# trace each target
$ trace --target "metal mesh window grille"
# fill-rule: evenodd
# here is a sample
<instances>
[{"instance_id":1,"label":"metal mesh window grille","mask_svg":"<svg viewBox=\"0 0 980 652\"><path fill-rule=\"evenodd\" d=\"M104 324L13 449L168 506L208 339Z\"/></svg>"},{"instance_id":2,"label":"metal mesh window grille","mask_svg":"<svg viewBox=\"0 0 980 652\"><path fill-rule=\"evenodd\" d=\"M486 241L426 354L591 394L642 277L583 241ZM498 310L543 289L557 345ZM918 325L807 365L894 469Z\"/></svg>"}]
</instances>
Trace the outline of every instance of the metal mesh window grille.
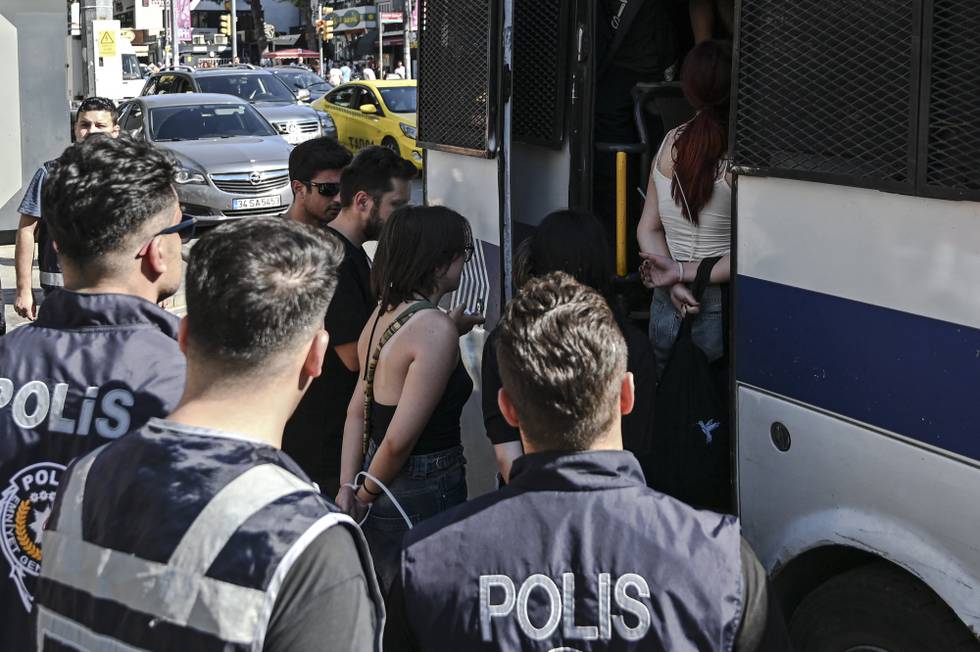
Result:
<instances>
[{"instance_id":1,"label":"metal mesh window grille","mask_svg":"<svg viewBox=\"0 0 980 652\"><path fill-rule=\"evenodd\" d=\"M944 189L960 190L960 194L980 199L980 3L975 0L935 0L932 7L931 18L932 25L928 72L928 117L924 128L927 132L924 182L929 190Z\"/></svg>"},{"instance_id":2,"label":"metal mesh window grille","mask_svg":"<svg viewBox=\"0 0 980 652\"><path fill-rule=\"evenodd\" d=\"M452 149L483 155L492 154L492 122L495 118L494 107L498 66L496 62L497 14L495 0L422 0L420 7L418 128L420 145L433 149Z\"/></svg>"},{"instance_id":3,"label":"metal mesh window grille","mask_svg":"<svg viewBox=\"0 0 980 652\"><path fill-rule=\"evenodd\" d=\"M563 139L566 69L567 10L570 3L566 0L514 0L513 95L512 132L515 141L559 147Z\"/></svg>"},{"instance_id":4,"label":"metal mesh window grille","mask_svg":"<svg viewBox=\"0 0 980 652\"><path fill-rule=\"evenodd\" d=\"M915 179L914 158L917 93L919 0L743 0L741 4L734 161L740 166L818 180L895 189L911 188Z\"/></svg>"}]
</instances>

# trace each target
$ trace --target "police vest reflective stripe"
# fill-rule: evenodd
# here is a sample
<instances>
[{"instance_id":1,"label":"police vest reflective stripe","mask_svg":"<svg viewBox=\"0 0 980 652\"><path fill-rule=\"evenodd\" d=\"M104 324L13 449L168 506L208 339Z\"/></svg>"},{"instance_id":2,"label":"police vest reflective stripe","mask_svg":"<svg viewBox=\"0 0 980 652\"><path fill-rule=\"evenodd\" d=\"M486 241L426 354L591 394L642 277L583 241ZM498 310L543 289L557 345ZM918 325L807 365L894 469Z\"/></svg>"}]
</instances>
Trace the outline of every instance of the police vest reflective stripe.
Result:
<instances>
[{"instance_id":1,"label":"police vest reflective stripe","mask_svg":"<svg viewBox=\"0 0 980 652\"><path fill-rule=\"evenodd\" d=\"M132 554L95 545L83 539L82 509L88 476L103 447L83 458L73 467L56 523L45 532L45 562L42 567L42 580L54 582L96 600L110 601L182 630L172 647L187 645L193 648L196 636L205 635L212 644L216 638L238 649L261 650L277 593L292 564L313 540L331 526L342 523L353 526L353 521L344 514L329 511L296 537L286 554L280 559L265 591L206 576L209 568L241 526L258 511L285 496L299 492L316 493L313 487L277 464L262 464L249 468L221 488L187 528L166 563L144 559ZM45 640L54 640L86 650L118 650L127 652L143 649L94 631L87 626L49 608L40 595L36 630L38 650L43 650Z\"/></svg>"}]
</instances>

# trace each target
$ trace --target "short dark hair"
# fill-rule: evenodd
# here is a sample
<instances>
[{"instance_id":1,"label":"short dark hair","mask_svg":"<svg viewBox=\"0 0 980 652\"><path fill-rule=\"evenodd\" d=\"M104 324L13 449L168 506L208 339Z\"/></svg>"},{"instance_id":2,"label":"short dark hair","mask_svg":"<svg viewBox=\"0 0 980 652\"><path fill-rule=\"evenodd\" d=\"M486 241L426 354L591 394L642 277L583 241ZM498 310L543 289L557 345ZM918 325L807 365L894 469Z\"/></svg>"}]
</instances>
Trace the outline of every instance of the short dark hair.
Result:
<instances>
[{"instance_id":1,"label":"short dark hair","mask_svg":"<svg viewBox=\"0 0 980 652\"><path fill-rule=\"evenodd\" d=\"M76 113L75 123L82 113L94 111L105 111L110 113L112 119L113 125L118 124L119 111L115 103L110 99L98 96L91 96L82 101Z\"/></svg>"},{"instance_id":2,"label":"short dark hair","mask_svg":"<svg viewBox=\"0 0 980 652\"><path fill-rule=\"evenodd\" d=\"M269 217L248 219L221 225L203 236L191 249L185 282L187 309L188 339L194 353L228 371L241 373L259 369L279 353L288 351L323 322L336 286L338 267L344 256L342 244L333 235L292 221Z\"/></svg>"},{"instance_id":3,"label":"short dark hair","mask_svg":"<svg viewBox=\"0 0 980 652\"><path fill-rule=\"evenodd\" d=\"M409 299L417 292L428 293L435 289L438 271L446 267L473 244L471 229L466 219L457 212L442 206L405 206L394 211L381 230L371 275L372 290L379 299L382 312Z\"/></svg>"},{"instance_id":4,"label":"short dark hair","mask_svg":"<svg viewBox=\"0 0 980 652\"><path fill-rule=\"evenodd\" d=\"M319 172L325 170L341 170L351 163L352 155L336 139L329 137L319 137L299 144L290 153L288 164L290 180L308 183Z\"/></svg>"},{"instance_id":5,"label":"short dark hair","mask_svg":"<svg viewBox=\"0 0 980 652\"><path fill-rule=\"evenodd\" d=\"M116 252L160 213L179 201L172 185L176 168L169 154L147 143L125 138L115 139L105 134L94 135L67 148L50 167L42 191L42 216L63 256L78 263L88 263L108 254Z\"/></svg>"},{"instance_id":6,"label":"short dark hair","mask_svg":"<svg viewBox=\"0 0 980 652\"><path fill-rule=\"evenodd\" d=\"M524 436L543 450L585 450L612 425L618 414L621 384L627 369L627 350L625 341L606 299L593 289L578 282L565 272L554 272L528 281L507 307L496 331L497 357L502 383L518 414Z\"/></svg>"},{"instance_id":7,"label":"short dark hair","mask_svg":"<svg viewBox=\"0 0 980 652\"><path fill-rule=\"evenodd\" d=\"M385 193L393 190L392 179L399 179L410 181L416 177L416 169L414 165L388 148L373 145L359 152L348 167L344 169L341 179L340 202L342 207L346 208L352 205L355 195L362 191L367 193L376 201Z\"/></svg>"},{"instance_id":8,"label":"short dark hair","mask_svg":"<svg viewBox=\"0 0 980 652\"><path fill-rule=\"evenodd\" d=\"M531 277L559 271L568 273L579 282L592 288L605 296L610 296L613 268L604 228L597 218L587 211L566 209L553 212L546 216L528 242L525 263L519 270L523 276L517 280L518 288Z\"/></svg>"}]
</instances>

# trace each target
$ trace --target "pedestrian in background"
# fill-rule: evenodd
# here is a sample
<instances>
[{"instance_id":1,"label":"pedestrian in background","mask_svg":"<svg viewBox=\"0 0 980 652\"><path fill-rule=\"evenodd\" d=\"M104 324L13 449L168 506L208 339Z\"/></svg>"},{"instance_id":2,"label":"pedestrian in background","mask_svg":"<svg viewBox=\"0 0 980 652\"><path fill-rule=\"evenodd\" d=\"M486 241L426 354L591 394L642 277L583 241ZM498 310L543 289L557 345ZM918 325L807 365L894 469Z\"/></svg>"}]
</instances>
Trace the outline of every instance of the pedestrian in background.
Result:
<instances>
[{"instance_id":1,"label":"pedestrian in background","mask_svg":"<svg viewBox=\"0 0 980 652\"><path fill-rule=\"evenodd\" d=\"M351 162L352 155L334 139L329 137L321 137L300 143L290 153L288 164L293 201L286 213L287 218L300 223L315 227L321 227L335 219L340 210L340 181L342 170Z\"/></svg>"},{"instance_id":2,"label":"pedestrian in background","mask_svg":"<svg viewBox=\"0 0 980 652\"><path fill-rule=\"evenodd\" d=\"M182 222L178 198L173 186L175 166L163 152L145 143L96 135L71 146L49 166L41 197L45 224L60 253L65 286L47 297L36 320L0 338L0 485L12 489L0 498L2 513L17 514L12 522L4 522L5 562L10 564L0 585L0 650L34 650L28 621L43 553L47 560L49 542L41 535L56 496L64 490L64 468L74 459L144 424L152 417L165 415L176 406L184 386L185 362L177 342L178 319L156 305L179 290L182 275L181 238L194 223Z\"/></svg>"},{"instance_id":3,"label":"pedestrian in background","mask_svg":"<svg viewBox=\"0 0 980 652\"><path fill-rule=\"evenodd\" d=\"M460 416L474 386L460 358L458 321L462 307L449 316L437 308L443 297L458 288L464 263L473 255L473 242L469 224L461 215L445 207L405 207L395 212L382 230L372 274L372 290L381 302L361 334L357 350L362 370L350 404L344 434L341 483L337 504L357 520L368 517L363 526L383 589L387 589L397 574L401 539L408 526L392 500L372 478L380 480L392 493L403 511L415 524L466 500L465 462L461 443ZM361 470L370 474L355 490L349 486Z\"/></svg>"},{"instance_id":4,"label":"pedestrian in background","mask_svg":"<svg viewBox=\"0 0 980 652\"><path fill-rule=\"evenodd\" d=\"M36 608L37 641L72 642L71 648L89 651L133 649L156 650L250 649L268 652L379 651L384 611L366 544L356 525L320 494L290 458L279 450L283 426L311 381L319 374L330 336L321 328L343 250L333 237L287 220L256 218L220 226L197 242L190 254L187 278L187 317L181 324L180 343L188 358L186 390L177 409L74 463L61 483L58 502L45 534L46 548Z\"/></svg>"},{"instance_id":5,"label":"pedestrian in background","mask_svg":"<svg viewBox=\"0 0 980 652\"><path fill-rule=\"evenodd\" d=\"M345 62L340 68L341 76L343 84L351 81L352 70L349 62Z\"/></svg>"},{"instance_id":6,"label":"pedestrian in background","mask_svg":"<svg viewBox=\"0 0 980 652\"><path fill-rule=\"evenodd\" d=\"M41 198L44 184L53 161L48 161L37 170L28 187L18 209L20 216L15 245L16 296L14 306L17 315L30 319L36 319L38 306L33 291L32 268L36 243L38 247L38 264L40 272L40 284L45 296L64 284L57 254L42 215ZM105 133L116 138L119 134L118 111L112 100L100 97L90 97L82 101L77 111L73 128L75 141L80 142L92 134Z\"/></svg>"},{"instance_id":7,"label":"pedestrian in background","mask_svg":"<svg viewBox=\"0 0 980 652\"><path fill-rule=\"evenodd\" d=\"M296 460L327 496L336 496L340 486L340 460L347 409L356 384L360 365L357 352L357 341L377 302L370 285L371 263L362 245L378 238L384 224L394 210L409 203L411 196L411 181L416 173L414 166L386 148L372 147L361 151L343 171L340 186L341 209L338 217L325 228L343 244L344 256L337 273L337 286L326 315L324 326L331 338L324 364L324 373L314 381L284 429L283 450Z\"/></svg>"}]
</instances>

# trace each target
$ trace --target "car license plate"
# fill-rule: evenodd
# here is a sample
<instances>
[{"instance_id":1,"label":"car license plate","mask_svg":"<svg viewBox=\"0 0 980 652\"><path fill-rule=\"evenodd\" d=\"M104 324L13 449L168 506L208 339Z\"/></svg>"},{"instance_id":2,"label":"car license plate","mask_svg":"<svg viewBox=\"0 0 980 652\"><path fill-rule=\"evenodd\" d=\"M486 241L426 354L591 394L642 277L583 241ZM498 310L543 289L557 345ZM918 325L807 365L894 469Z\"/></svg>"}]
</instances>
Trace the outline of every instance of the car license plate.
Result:
<instances>
[{"instance_id":1,"label":"car license plate","mask_svg":"<svg viewBox=\"0 0 980 652\"><path fill-rule=\"evenodd\" d=\"M278 194L274 196L270 196L241 199L236 199L232 201L232 209L237 210L274 207L281 206L281 198Z\"/></svg>"},{"instance_id":2,"label":"car license plate","mask_svg":"<svg viewBox=\"0 0 980 652\"><path fill-rule=\"evenodd\" d=\"M288 143L295 145L306 141L316 137L318 133L314 132L301 132L297 133L291 133L283 135L283 136Z\"/></svg>"}]
</instances>

